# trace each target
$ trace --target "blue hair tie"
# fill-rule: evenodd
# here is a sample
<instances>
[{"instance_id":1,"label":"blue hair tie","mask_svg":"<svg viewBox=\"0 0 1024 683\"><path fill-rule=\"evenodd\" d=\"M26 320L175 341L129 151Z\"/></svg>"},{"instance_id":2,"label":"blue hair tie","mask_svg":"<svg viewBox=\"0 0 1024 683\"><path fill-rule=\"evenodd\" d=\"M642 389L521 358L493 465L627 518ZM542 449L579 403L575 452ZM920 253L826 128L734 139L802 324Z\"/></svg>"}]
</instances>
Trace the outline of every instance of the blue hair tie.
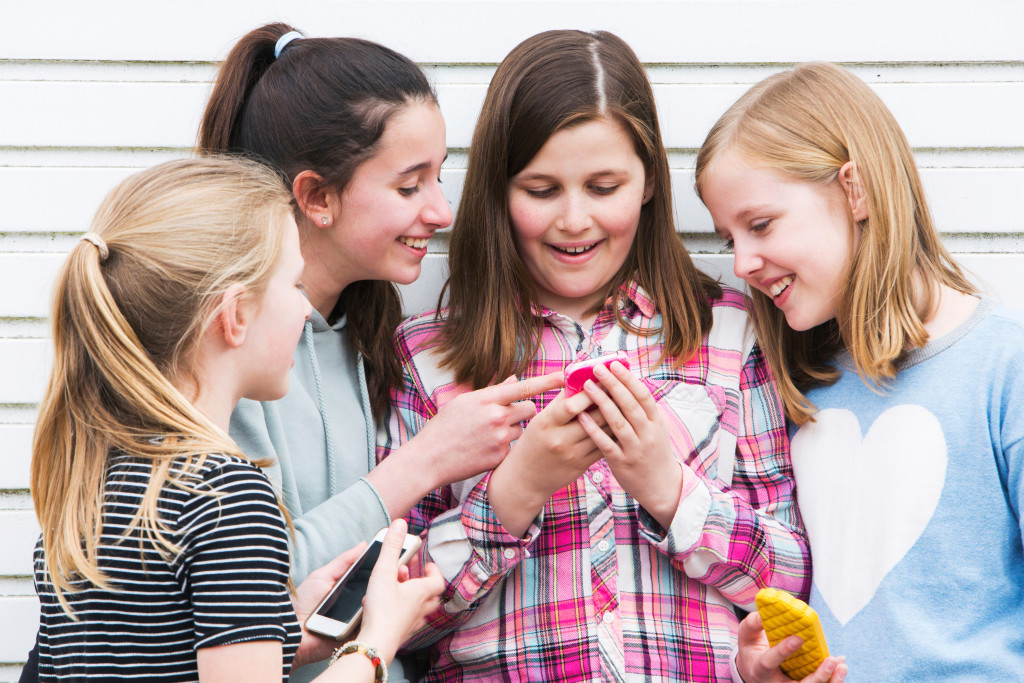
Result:
<instances>
[{"instance_id":1,"label":"blue hair tie","mask_svg":"<svg viewBox=\"0 0 1024 683\"><path fill-rule=\"evenodd\" d=\"M286 46L293 40L303 38L302 34L296 31L291 31L281 36L276 42L274 51L275 59L278 59Z\"/></svg>"}]
</instances>

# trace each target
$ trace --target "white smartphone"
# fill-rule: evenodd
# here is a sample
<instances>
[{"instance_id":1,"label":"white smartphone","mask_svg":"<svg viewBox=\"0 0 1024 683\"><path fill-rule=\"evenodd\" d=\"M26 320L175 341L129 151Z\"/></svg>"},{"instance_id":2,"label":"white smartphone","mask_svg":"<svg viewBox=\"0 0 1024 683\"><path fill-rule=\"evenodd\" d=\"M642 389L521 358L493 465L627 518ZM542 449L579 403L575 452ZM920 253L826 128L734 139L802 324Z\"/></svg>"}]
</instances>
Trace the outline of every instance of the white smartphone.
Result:
<instances>
[{"instance_id":1,"label":"white smartphone","mask_svg":"<svg viewBox=\"0 0 1024 683\"><path fill-rule=\"evenodd\" d=\"M353 637L361 619L364 598L370 576L377 562L388 529L385 528L378 532L364 551L335 585L306 621L307 629L320 635L341 641ZM399 562L400 565L407 564L418 549L421 542L418 536L406 534L403 544Z\"/></svg>"}]
</instances>

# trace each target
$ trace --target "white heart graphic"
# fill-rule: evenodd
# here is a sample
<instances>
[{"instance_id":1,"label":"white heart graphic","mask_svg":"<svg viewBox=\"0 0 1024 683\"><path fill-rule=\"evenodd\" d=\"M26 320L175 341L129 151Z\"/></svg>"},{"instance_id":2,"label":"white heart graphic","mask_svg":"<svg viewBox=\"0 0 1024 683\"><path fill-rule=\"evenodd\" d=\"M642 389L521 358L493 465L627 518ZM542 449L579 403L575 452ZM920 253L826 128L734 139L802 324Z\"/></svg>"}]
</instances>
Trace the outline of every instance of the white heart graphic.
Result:
<instances>
[{"instance_id":1,"label":"white heart graphic","mask_svg":"<svg viewBox=\"0 0 1024 683\"><path fill-rule=\"evenodd\" d=\"M899 405L887 410L877 418L863 439L858 417L846 409L825 409L815 414L815 421L800 428L791 444L798 503L807 528L813 559L814 583L837 620L844 625L870 601L885 576L893 569L916 542L933 516L944 485L948 458L945 438L940 423L930 411L918 405Z\"/></svg>"}]
</instances>

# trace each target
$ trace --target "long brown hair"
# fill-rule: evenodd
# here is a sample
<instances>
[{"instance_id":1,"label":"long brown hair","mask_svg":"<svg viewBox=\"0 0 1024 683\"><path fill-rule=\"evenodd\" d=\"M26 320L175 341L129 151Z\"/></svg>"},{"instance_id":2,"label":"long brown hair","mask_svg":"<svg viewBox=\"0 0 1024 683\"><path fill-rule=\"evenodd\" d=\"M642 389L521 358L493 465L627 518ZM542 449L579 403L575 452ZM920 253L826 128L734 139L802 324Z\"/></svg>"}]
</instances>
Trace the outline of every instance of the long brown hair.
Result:
<instances>
[{"instance_id":1,"label":"long brown hair","mask_svg":"<svg viewBox=\"0 0 1024 683\"><path fill-rule=\"evenodd\" d=\"M501 377L521 372L538 350L540 328L532 312L536 299L535 287L515 247L508 207L509 181L524 168L553 134L568 127L604 118L619 122L630 136L649 180L653 179L653 197L642 207L637 234L622 268L609 283L601 301L622 296L619 288L633 276L658 307L663 317L663 327L648 334L661 334L665 353L683 362L697 349L712 320L709 299L722 295L719 285L696 268L675 232L668 161L661 136L653 93L642 64L628 45L612 33L562 30L540 33L518 44L501 63L491 81L473 137L464 189L451 235L447 289L450 309L441 346L444 364L453 369L456 380L480 388ZM615 305L618 322L631 331L636 331Z\"/></svg>"},{"instance_id":2,"label":"long brown hair","mask_svg":"<svg viewBox=\"0 0 1024 683\"><path fill-rule=\"evenodd\" d=\"M355 38L305 38L289 42L275 59L275 46L280 37L296 29L284 23L272 23L252 31L239 40L223 63L200 126L198 146L200 152L230 152L254 156L282 171L289 189L296 175L310 169L323 177L325 187L340 194L359 166L375 155L389 119L412 102L425 101L436 103L436 97L420 67L407 58L379 44ZM372 411L379 418L387 407L389 389L400 381L401 369L393 345L393 334L402 317L400 296L394 284L387 281L357 281L344 289L329 318L333 320L345 312L353 346L364 357ZM305 219L297 209L296 218L301 230Z\"/></svg>"},{"instance_id":3,"label":"long brown hair","mask_svg":"<svg viewBox=\"0 0 1024 683\"><path fill-rule=\"evenodd\" d=\"M186 475L174 475L173 461L184 456L186 474L212 451L245 457L227 434L204 416L176 386L196 386L193 354L227 288L237 283L244 286L247 297L260 297L279 258L284 232L290 225L290 197L273 171L251 162L210 157L169 162L131 176L111 192L97 211L90 230L102 239L103 248L82 240L72 248L57 278L52 312L54 363L32 440L31 493L42 532L46 565L60 603L69 611L64 595L79 576L100 587L107 587L105 576L97 564L97 545L102 529L102 495L108 458L115 450L149 460L154 470L131 528L138 524L156 549L174 554L177 549L157 511L158 494L167 482L189 487Z\"/></svg>"},{"instance_id":4,"label":"long brown hair","mask_svg":"<svg viewBox=\"0 0 1024 683\"><path fill-rule=\"evenodd\" d=\"M898 124L884 103L863 81L836 65L810 62L766 78L743 95L715 124L699 151L696 166L696 188L699 196L705 178L724 151L735 150L746 158L794 179L821 185L833 182L844 164L854 162L867 199L868 217L860 223L860 238L849 265L848 276L835 319L805 332L793 331L769 297L755 290L752 294L759 341L771 365L789 418L800 425L811 419L813 408L802 393L813 386L832 383L840 376L832 362L839 349L847 348L865 382L882 385L897 372L897 364L909 348L923 346L929 340L923 324L934 307L933 291L940 284L968 294L976 291L942 244L932 220L911 148ZM915 296L915 277L921 277L920 296Z\"/></svg>"}]
</instances>

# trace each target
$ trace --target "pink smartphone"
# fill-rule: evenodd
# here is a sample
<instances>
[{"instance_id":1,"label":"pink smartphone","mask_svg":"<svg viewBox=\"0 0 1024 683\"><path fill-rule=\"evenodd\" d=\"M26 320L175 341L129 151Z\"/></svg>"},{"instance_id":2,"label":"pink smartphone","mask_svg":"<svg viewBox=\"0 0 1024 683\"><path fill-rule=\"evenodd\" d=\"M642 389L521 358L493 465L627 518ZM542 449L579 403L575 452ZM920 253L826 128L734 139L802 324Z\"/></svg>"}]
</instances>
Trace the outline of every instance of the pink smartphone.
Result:
<instances>
[{"instance_id":1,"label":"pink smartphone","mask_svg":"<svg viewBox=\"0 0 1024 683\"><path fill-rule=\"evenodd\" d=\"M598 357L572 363L565 368L565 380L564 384L567 397L582 392L584 383L589 379L594 379L594 368L598 365L609 367L612 362L618 361L629 370L630 366L627 354L623 351L618 351L614 353L605 354Z\"/></svg>"}]
</instances>

